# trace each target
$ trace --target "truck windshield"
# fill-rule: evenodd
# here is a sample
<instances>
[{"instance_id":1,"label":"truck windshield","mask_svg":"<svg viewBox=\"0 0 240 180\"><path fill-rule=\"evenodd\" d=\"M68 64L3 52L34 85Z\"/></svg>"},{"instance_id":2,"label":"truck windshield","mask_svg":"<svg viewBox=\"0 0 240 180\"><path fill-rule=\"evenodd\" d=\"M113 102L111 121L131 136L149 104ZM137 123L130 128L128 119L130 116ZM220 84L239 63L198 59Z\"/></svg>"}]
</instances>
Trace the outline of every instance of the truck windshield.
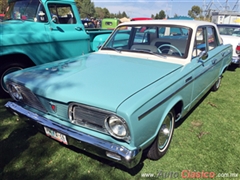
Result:
<instances>
[{"instance_id":1,"label":"truck windshield","mask_svg":"<svg viewBox=\"0 0 240 180\"><path fill-rule=\"evenodd\" d=\"M22 0L18 1L14 1L9 3L8 9L4 18L4 20L30 20L35 21L36 16L39 5L39 1L37 0Z\"/></svg>"}]
</instances>

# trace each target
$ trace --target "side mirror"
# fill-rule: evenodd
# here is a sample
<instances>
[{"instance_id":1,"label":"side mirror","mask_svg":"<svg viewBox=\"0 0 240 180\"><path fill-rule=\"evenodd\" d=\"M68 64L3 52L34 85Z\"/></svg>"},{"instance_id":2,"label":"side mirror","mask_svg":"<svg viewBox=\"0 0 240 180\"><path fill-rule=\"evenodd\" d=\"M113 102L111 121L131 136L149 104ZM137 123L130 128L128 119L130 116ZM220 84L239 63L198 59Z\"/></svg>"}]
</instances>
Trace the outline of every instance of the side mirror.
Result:
<instances>
[{"instance_id":1,"label":"side mirror","mask_svg":"<svg viewBox=\"0 0 240 180\"><path fill-rule=\"evenodd\" d=\"M202 63L202 66L204 66L204 59L205 61L208 57L208 53L206 51L202 51L199 55L199 60L197 61Z\"/></svg>"},{"instance_id":2,"label":"side mirror","mask_svg":"<svg viewBox=\"0 0 240 180\"><path fill-rule=\"evenodd\" d=\"M45 13L42 11L41 10L38 14L39 18L40 21L44 22L45 20Z\"/></svg>"},{"instance_id":3,"label":"side mirror","mask_svg":"<svg viewBox=\"0 0 240 180\"><path fill-rule=\"evenodd\" d=\"M208 54L207 51L202 51L199 55L199 59L206 60L208 58Z\"/></svg>"}]
</instances>

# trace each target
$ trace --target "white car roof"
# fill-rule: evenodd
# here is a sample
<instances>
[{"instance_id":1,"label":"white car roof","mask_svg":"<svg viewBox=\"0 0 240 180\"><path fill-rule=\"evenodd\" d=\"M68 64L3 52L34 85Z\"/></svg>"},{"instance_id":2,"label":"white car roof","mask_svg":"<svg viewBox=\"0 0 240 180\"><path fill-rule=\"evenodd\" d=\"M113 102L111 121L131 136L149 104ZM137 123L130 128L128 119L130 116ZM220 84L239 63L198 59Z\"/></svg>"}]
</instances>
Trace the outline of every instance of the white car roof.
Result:
<instances>
[{"instance_id":1,"label":"white car roof","mask_svg":"<svg viewBox=\"0 0 240 180\"><path fill-rule=\"evenodd\" d=\"M136 21L126 22L119 24L119 26L128 25L150 25L150 24L154 25L154 24L158 25L162 24L167 25L183 25L194 29L199 26L204 25L214 25L215 27L215 24L210 22L205 21L193 20L142 20L140 21Z\"/></svg>"}]
</instances>

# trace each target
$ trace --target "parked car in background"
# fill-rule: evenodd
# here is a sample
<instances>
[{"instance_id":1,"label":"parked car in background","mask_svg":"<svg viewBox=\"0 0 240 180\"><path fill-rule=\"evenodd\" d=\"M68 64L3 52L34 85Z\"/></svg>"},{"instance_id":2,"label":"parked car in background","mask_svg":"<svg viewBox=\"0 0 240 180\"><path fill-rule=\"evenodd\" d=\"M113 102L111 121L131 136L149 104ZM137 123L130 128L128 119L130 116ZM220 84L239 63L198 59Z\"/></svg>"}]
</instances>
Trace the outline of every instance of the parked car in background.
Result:
<instances>
[{"instance_id":1,"label":"parked car in background","mask_svg":"<svg viewBox=\"0 0 240 180\"><path fill-rule=\"evenodd\" d=\"M133 18L129 21L133 21L144 20L154 20L152 18L142 17L135 17L137 18Z\"/></svg>"},{"instance_id":2,"label":"parked car in background","mask_svg":"<svg viewBox=\"0 0 240 180\"><path fill-rule=\"evenodd\" d=\"M86 29L91 28L96 28L94 22L90 20L81 20L83 24Z\"/></svg>"},{"instance_id":3,"label":"parked car in background","mask_svg":"<svg viewBox=\"0 0 240 180\"><path fill-rule=\"evenodd\" d=\"M4 14L0 14L0 23L2 21L5 15Z\"/></svg>"},{"instance_id":4,"label":"parked car in background","mask_svg":"<svg viewBox=\"0 0 240 180\"><path fill-rule=\"evenodd\" d=\"M240 46L240 25L238 24L217 24L217 26L219 30L219 32L223 40L223 43L226 44L232 44L233 48L232 63L240 65L240 54L238 50Z\"/></svg>"},{"instance_id":5,"label":"parked car in background","mask_svg":"<svg viewBox=\"0 0 240 180\"><path fill-rule=\"evenodd\" d=\"M66 145L75 146L88 152L121 164L129 168L136 166L140 161L144 151L149 159L158 160L167 152L174 132L175 123L185 116L209 90L215 91L219 89L223 74L231 62L232 46L228 44L223 46L216 24L202 21L176 20L150 20L148 21L133 21L120 24L101 48L96 52L18 71L7 75L4 80L13 100L6 103L5 107L17 114L25 116L42 132L48 136Z\"/></svg>"},{"instance_id":6,"label":"parked car in background","mask_svg":"<svg viewBox=\"0 0 240 180\"><path fill-rule=\"evenodd\" d=\"M104 18L103 20L102 18L101 27L103 29L113 29L117 27L121 22L119 19L115 18Z\"/></svg>"}]
</instances>

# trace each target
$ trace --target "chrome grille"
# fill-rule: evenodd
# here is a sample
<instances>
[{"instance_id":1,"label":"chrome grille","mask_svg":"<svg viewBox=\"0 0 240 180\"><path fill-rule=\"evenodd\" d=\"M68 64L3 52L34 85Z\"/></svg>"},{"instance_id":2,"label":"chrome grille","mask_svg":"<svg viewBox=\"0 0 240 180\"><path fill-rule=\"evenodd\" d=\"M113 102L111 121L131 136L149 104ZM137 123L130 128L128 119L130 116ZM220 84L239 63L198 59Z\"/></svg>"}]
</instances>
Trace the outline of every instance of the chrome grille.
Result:
<instances>
[{"instance_id":1,"label":"chrome grille","mask_svg":"<svg viewBox=\"0 0 240 180\"><path fill-rule=\"evenodd\" d=\"M106 118L107 119L110 115L110 113L106 111L101 111L95 108L78 104L71 104L69 108L69 117L71 122L77 125L86 127L97 130L103 132L107 133L107 131L104 124Z\"/></svg>"},{"instance_id":2,"label":"chrome grille","mask_svg":"<svg viewBox=\"0 0 240 180\"><path fill-rule=\"evenodd\" d=\"M20 91L23 97L23 103L31 107L43 112L46 112L46 110L40 102L38 98L27 88L23 86L19 85L18 86Z\"/></svg>"}]
</instances>

